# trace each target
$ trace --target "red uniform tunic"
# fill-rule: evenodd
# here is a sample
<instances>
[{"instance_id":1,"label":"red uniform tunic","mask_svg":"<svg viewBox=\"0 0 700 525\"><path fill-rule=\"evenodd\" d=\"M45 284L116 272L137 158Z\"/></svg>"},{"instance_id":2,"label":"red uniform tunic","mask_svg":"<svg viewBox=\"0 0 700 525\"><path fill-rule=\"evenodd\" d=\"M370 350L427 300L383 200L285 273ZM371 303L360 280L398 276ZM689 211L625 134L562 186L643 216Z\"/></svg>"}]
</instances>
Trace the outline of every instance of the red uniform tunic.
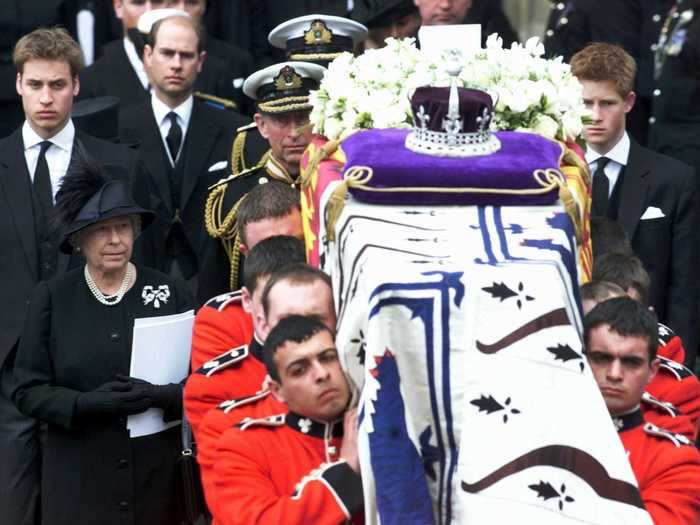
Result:
<instances>
[{"instance_id":1,"label":"red uniform tunic","mask_svg":"<svg viewBox=\"0 0 700 525\"><path fill-rule=\"evenodd\" d=\"M194 321L191 358L191 370L197 370L206 362L234 348L247 344L253 338L253 328L251 316L243 310L241 303L241 291L235 291L216 296L205 303L198 311Z\"/></svg>"},{"instance_id":2,"label":"red uniform tunic","mask_svg":"<svg viewBox=\"0 0 700 525\"><path fill-rule=\"evenodd\" d=\"M658 323L658 332L659 346L657 350L658 355L677 362L683 364L685 360L685 350L681 338L674 333L671 329L662 323Z\"/></svg>"},{"instance_id":3,"label":"red uniform tunic","mask_svg":"<svg viewBox=\"0 0 700 525\"><path fill-rule=\"evenodd\" d=\"M287 407L276 399L266 390L249 397L225 402L213 409L209 410L201 421L197 436L197 458L200 468L200 474L207 504L211 514L215 516L216 499L214 481L214 465L218 458L217 453L217 444L222 434L246 418L256 419L263 418L270 414L286 413Z\"/></svg>"},{"instance_id":4,"label":"red uniform tunic","mask_svg":"<svg viewBox=\"0 0 700 525\"><path fill-rule=\"evenodd\" d=\"M244 345L228 351L205 363L196 371L188 377L184 390L184 404L186 416L191 425L196 440L199 441L198 431L200 422L207 412L227 400L244 398L253 395L261 390L267 373L265 365L256 355L261 356L262 346L254 340L248 345Z\"/></svg>"},{"instance_id":5,"label":"red uniform tunic","mask_svg":"<svg viewBox=\"0 0 700 525\"><path fill-rule=\"evenodd\" d=\"M640 489L640 493L645 506L656 525L697 525L700 521L700 454L683 436L661 429L650 423L645 422L640 412L638 412L614 419Z\"/></svg>"},{"instance_id":6,"label":"red uniform tunic","mask_svg":"<svg viewBox=\"0 0 700 525\"><path fill-rule=\"evenodd\" d=\"M361 522L360 512L363 499L361 479L343 460L339 460L341 424L321 424L292 413L261 419L244 421L239 428L228 429L219 440L217 461L215 465L215 478L217 498L216 518L219 525L292 524L336 525L344 523L356 515Z\"/></svg>"},{"instance_id":7,"label":"red uniform tunic","mask_svg":"<svg viewBox=\"0 0 700 525\"><path fill-rule=\"evenodd\" d=\"M696 437L696 428L689 416L683 414L672 404L658 399L647 392L644 392L641 407L644 419L658 427L665 429L677 434L681 434L691 441L695 441Z\"/></svg>"},{"instance_id":8,"label":"red uniform tunic","mask_svg":"<svg viewBox=\"0 0 700 525\"><path fill-rule=\"evenodd\" d=\"M646 391L658 399L671 403L683 414L689 417L697 430L700 413L700 382L691 370L672 360L659 356L661 362L659 371L649 385L647 385Z\"/></svg>"}]
</instances>

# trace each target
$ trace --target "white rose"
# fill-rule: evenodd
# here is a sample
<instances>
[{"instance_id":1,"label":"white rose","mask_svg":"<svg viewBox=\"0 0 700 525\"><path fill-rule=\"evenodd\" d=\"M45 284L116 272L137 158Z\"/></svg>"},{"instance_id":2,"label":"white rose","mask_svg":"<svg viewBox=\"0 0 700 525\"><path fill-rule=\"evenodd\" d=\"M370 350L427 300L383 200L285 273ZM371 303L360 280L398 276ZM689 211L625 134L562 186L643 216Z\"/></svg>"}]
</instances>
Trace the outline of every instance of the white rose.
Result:
<instances>
[{"instance_id":1,"label":"white rose","mask_svg":"<svg viewBox=\"0 0 700 525\"><path fill-rule=\"evenodd\" d=\"M557 132L559 127L557 122L549 116L541 114L536 117L533 127L532 131L547 138L553 139L557 136Z\"/></svg>"}]
</instances>

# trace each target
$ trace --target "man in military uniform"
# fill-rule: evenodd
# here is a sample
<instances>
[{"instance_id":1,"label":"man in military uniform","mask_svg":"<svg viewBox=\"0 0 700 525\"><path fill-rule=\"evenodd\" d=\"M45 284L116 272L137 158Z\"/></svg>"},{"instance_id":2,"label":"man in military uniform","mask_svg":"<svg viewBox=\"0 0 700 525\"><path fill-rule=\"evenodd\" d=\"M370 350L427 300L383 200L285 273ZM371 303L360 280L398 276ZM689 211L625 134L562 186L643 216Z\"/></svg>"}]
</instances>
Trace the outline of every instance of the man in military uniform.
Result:
<instances>
[{"instance_id":1,"label":"man in military uniform","mask_svg":"<svg viewBox=\"0 0 700 525\"><path fill-rule=\"evenodd\" d=\"M639 408L644 389L658 371L659 363L656 358L657 338L657 322L652 312L629 297L619 297L600 303L584 318L584 337L588 362L625 448L638 484L643 504L656 524L672 523L695 524L700 520L700 455L687 438L645 422Z\"/></svg>"},{"instance_id":2,"label":"man in military uniform","mask_svg":"<svg viewBox=\"0 0 700 525\"><path fill-rule=\"evenodd\" d=\"M213 189L208 198L205 211L207 231L213 237L222 241L222 245L206 263L207 273L228 282L228 287L224 289L207 288L207 292L214 294L237 289L239 268L240 244L236 223L237 207L242 198L259 183L274 180L293 186L297 183L300 170L300 159L311 139L311 128L308 121L311 106L308 100L309 91L317 88L326 69L315 64L300 62L286 62L260 70L249 77L244 84L244 93L256 101L257 109L255 120L260 135L268 141L270 148L257 165L239 172L236 167L241 162L243 145L239 134L233 146L233 175L222 181ZM231 271L222 273L220 269L228 267Z\"/></svg>"},{"instance_id":3,"label":"man in military uniform","mask_svg":"<svg viewBox=\"0 0 700 525\"><path fill-rule=\"evenodd\" d=\"M683 161L696 168L696 174L700 168L700 142L697 137L700 132L700 105L697 101L700 97L700 0L684 0L675 3L664 20L655 53L655 88L653 93L652 114L650 121L649 147L660 152Z\"/></svg>"},{"instance_id":4,"label":"man in military uniform","mask_svg":"<svg viewBox=\"0 0 700 525\"><path fill-rule=\"evenodd\" d=\"M219 525L257 523L301 524L312 523L341 524L357 518L360 523L363 501L358 452L356 409L349 409L352 392L340 364L333 334L322 322L313 318L294 315L283 319L272 329L265 343L263 352L272 394L289 408L287 413L270 414L264 418L246 420L223 434L218 445L218 456L214 469L217 494L215 517Z\"/></svg>"},{"instance_id":5,"label":"man in military uniform","mask_svg":"<svg viewBox=\"0 0 700 525\"><path fill-rule=\"evenodd\" d=\"M196 290L196 279L206 252L215 245L206 234L202 212L209 187L217 181L226 170L231 138L244 119L236 113L213 108L193 97L194 85L204 59L203 43L198 25L186 13L157 20L151 28L149 41L144 50L144 63L153 89L149 99L134 105L121 113L120 124L121 136L140 143L139 156L147 173L134 183L135 193L144 206L157 212L155 223L137 240L138 256L145 265L182 277Z\"/></svg>"}]
</instances>

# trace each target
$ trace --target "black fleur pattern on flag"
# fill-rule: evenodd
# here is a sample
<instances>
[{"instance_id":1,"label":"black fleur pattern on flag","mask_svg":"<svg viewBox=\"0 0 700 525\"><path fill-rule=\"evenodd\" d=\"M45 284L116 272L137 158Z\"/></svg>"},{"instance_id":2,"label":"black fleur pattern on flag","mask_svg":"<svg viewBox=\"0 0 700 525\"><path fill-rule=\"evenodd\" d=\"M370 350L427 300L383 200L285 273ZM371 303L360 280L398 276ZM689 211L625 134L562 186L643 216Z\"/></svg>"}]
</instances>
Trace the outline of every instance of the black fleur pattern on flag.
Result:
<instances>
[{"instance_id":1,"label":"black fleur pattern on flag","mask_svg":"<svg viewBox=\"0 0 700 525\"><path fill-rule=\"evenodd\" d=\"M559 344L554 347L547 347L547 351L551 353L554 356L555 360L560 360L565 363L572 360L579 360L579 367L582 373L585 367L583 356L574 350L567 344Z\"/></svg>"},{"instance_id":2,"label":"black fleur pattern on flag","mask_svg":"<svg viewBox=\"0 0 700 525\"><path fill-rule=\"evenodd\" d=\"M538 482L540 483L528 485L529 488L537 493L537 497L541 498L545 501L555 498L558 498L557 506L561 512L565 503L571 503L576 500L571 496L566 494L567 489L564 483L561 484L559 491L557 491L549 482L543 481Z\"/></svg>"},{"instance_id":3,"label":"black fleur pattern on flag","mask_svg":"<svg viewBox=\"0 0 700 525\"><path fill-rule=\"evenodd\" d=\"M366 352L366 343L363 332L361 329L358 336L350 340L351 343L357 345L358 349L356 355L360 364L364 366L365 362Z\"/></svg>"},{"instance_id":4,"label":"black fleur pattern on flag","mask_svg":"<svg viewBox=\"0 0 700 525\"><path fill-rule=\"evenodd\" d=\"M514 290L504 283L493 282L491 286L482 288L482 290L488 292L494 298L498 299L502 302L508 299L515 297L518 308L521 309L524 303L534 300L534 297L525 293L523 282L519 282L516 290Z\"/></svg>"},{"instance_id":5,"label":"black fleur pattern on flag","mask_svg":"<svg viewBox=\"0 0 700 525\"><path fill-rule=\"evenodd\" d=\"M471 400L470 403L478 408L480 413L485 411L487 415L503 411L502 417L504 423L507 423L510 415L516 415L522 412L518 409L511 406L511 398L509 397L502 403L498 402L491 394L487 396L482 394L478 399Z\"/></svg>"}]
</instances>

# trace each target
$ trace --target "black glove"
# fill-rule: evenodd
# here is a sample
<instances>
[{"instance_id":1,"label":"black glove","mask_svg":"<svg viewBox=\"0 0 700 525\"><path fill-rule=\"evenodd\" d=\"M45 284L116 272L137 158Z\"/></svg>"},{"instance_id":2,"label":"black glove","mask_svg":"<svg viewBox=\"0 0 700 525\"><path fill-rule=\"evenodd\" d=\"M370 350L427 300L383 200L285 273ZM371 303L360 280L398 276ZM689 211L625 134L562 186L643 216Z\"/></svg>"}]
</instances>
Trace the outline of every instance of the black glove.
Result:
<instances>
[{"instance_id":1,"label":"black glove","mask_svg":"<svg viewBox=\"0 0 700 525\"><path fill-rule=\"evenodd\" d=\"M142 412L152 406L152 401L143 390L134 389L134 384L123 381L112 381L104 384L92 391L81 393L76 400L76 411L79 416L101 415L130 415Z\"/></svg>"},{"instance_id":2,"label":"black glove","mask_svg":"<svg viewBox=\"0 0 700 525\"><path fill-rule=\"evenodd\" d=\"M119 374L115 375L120 381L132 384L134 389L142 391L152 402L151 407L159 408L164 411L163 420L166 422L181 419L183 406L182 403L182 384L177 384L155 385L141 379Z\"/></svg>"}]
</instances>

